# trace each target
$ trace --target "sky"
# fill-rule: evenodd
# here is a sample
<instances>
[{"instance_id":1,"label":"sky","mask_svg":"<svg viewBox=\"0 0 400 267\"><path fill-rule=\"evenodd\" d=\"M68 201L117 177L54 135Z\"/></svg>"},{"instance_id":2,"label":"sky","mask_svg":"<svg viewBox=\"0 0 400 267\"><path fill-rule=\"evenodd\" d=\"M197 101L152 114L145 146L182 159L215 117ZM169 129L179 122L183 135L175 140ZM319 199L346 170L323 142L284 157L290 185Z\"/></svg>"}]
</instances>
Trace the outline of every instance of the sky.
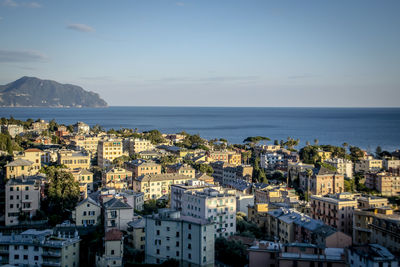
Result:
<instances>
[{"instance_id":1,"label":"sky","mask_svg":"<svg viewBox=\"0 0 400 267\"><path fill-rule=\"evenodd\" d=\"M33 76L81 86L85 89L96 92L112 106L236 106L279 107L400 107L400 0L371 1L367 0L304 1L284 0L275 1L237 0L184 0L180 1L158 0L87 0L83 1L63 0L36 1L24 0L0 0L0 84L6 84L24 76Z\"/></svg>"}]
</instances>

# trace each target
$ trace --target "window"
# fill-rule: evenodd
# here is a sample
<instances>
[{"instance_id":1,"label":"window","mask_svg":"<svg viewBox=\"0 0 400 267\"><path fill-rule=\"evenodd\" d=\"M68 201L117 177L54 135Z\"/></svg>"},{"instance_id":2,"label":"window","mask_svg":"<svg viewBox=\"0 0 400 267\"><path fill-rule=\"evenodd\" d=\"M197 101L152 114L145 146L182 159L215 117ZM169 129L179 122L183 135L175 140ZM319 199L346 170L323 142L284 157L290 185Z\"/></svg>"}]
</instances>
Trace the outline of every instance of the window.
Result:
<instances>
[{"instance_id":1,"label":"window","mask_svg":"<svg viewBox=\"0 0 400 267\"><path fill-rule=\"evenodd\" d=\"M23 255L23 259L26 260L28 260L28 255Z\"/></svg>"},{"instance_id":2,"label":"window","mask_svg":"<svg viewBox=\"0 0 400 267\"><path fill-rule=\"evenodd\" d=\"M111 255L114 255L115 253L115 251L113 250L111 250Z\"/></svg>"},{"instance_id":3,"label":"window","mask_svg":"<svg viewBox=\"0 0 400 267\"><path fill-rule=\"evenodd\" d=\"M191 224L188 224L188 229L191 229Z\"/></svg>"},{"instance_id":4,"label":"window","mask_svg":"<svg viewBox=\"0 0 400 267\"><path fill-rule=\"evenodd\" d=\"M188 257L190 260L191 258L191 254L189 252Z\"/></svg>"},{"instance_id":5,"label":"window","mask_svg":"<svg viewBox=\"0 0 400 267\"><path fill-rule=\"evenodd\" d=\"M176 247L179 247L179 241L176 242Z\"/></svg>"},{"instance_id":6,"label":"window","mask_svg":"<svg viewBox=\"0 0 400 267\"><path fill-rule=\"evenodd\" d=\"M160 235L160 230L157 230L156 233L156 235Z\"/></svg>"},{"instance_id":7,"label":"window","mask_svg":"<svg viewBox=\"0 0 400 267\"><path fill-rule=\"evenodd\" d=\"M38 256L34 256L34 260L37 261L38 261L39 257L38 259Z\"/></svg>"},{"instance_id":8,"label":"window","mask_svg":"<svg viewBox=\"0 0 400 267\"><path fill-rule=\"evenodd\" d=\"M191 244L188 244L188 249L191 249Z\"/></svg>"},{"instance_id":9,"label":"window","mask_svg":"<svg viewBox=\"0 0 400 267\"><path fill-rule=\"evenodd\" d=\"M189 232L188 237L189 241L191 238L191 234Z\"/></svg>"},{"instance_id":10,"label":"window","mask_svg":"<svg viewBox=\"0 0 400 267\"><path fill-rule=\"evenodd\" d=\"M177 257L179 257L179 251L177 251L176 254Z\"/></svg>"},{"instance_id":11,"label":"window","mask_svg":"<svg viewBox=\"0 0 400 267\"><path fill-rule=\"evenodd\" d=\"M157 248L156 254L160 254L160 250L158 249Z\"/></svg>"},{"instance_id":12,"label":"window","mask_svg":"<svg viewBox=\"0 0 400 267\"><path fill-rule=\"evenodd\" d=\"M19 259L19 255L17 253L15 256L14 254L14 259Z\"/></svg>"},{"instance_id":13,"label":"window","mask_svg":"<svg viewBox=\"0 0 400 267\"><path fill-rule=\"evenodd\" d=\"M25 199L28 200L29 199L29 195L25 195Z\"/></svg>"}]
</instances>

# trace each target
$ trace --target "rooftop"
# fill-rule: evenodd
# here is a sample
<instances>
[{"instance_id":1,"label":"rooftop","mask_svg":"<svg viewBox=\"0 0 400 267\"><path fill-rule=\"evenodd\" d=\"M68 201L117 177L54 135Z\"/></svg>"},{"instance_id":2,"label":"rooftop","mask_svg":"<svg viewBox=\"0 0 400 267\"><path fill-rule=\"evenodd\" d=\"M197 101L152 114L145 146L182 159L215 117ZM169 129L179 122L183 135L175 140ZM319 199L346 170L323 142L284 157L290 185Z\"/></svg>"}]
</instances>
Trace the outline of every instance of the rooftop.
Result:
<instances>
[{"instance_id":1,"label":"rooftop","mask_svg":"<svg viewBox=\"0 0 400 267\"><path fill-rule=\"evenodd\" d=\"M6 167L10 167L25 166L30 166L34 163L28 160L21 159L17 159L5 165Z\"/></svg>"},{"instance_id":2,"label":"rooftop","mask_svg":"<svg viewBox=\"0 0 400 267\"><path fill-rule=\"evenodd\" d=\"M105 241L118 241L122 240L123 236L123 234L120 230L116 229L111 229L105 233Z\"/></svg>"}]
</instances>

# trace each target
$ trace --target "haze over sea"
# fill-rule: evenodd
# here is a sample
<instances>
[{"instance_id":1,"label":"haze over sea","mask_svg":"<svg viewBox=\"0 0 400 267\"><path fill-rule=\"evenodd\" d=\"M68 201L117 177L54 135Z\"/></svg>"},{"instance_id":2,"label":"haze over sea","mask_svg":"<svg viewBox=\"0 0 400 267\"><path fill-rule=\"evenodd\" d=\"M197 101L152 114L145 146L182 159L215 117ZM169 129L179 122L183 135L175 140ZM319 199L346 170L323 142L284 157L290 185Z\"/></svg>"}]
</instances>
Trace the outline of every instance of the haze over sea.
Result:
<instances>
[{"instance_id":1,"label":"haze over sea","mask_svg":"<svg viewBox=\"0 0 400 267\"><path fill-rule=\"evenodd\" d=\"M393 151L400 148L400 108L266 108L244 107L127 107L115 106L106 108L0 108L0 116L25 120L29 118L35 119L39 118L47 120L55 119L58 123L72 124L78 121L86 122L91 126L98 124L107 129L136 128L140 131L157 129L164 133L175 133L183 131L193 134L199 134L205 139L224 138L233 143L242 143L243 139L249 136L265 136L273 140L285 140L289 136L296 139L300 139L300 146L305 145L306 140L312 143L314 139L318 139L320 144L341 145L345 142L369 150L373 152L379 144L384 150Z\"/></svg>"}]
</instances>

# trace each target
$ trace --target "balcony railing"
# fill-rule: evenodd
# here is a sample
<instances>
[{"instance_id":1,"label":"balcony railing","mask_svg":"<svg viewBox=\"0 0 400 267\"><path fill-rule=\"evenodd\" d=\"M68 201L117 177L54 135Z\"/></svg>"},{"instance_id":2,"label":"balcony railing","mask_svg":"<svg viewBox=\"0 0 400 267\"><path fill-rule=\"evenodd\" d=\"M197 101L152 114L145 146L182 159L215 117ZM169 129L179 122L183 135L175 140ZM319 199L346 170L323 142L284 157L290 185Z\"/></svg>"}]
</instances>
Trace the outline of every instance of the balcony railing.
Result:
<instances>
[{"instance_id":1,"label":"balcony railing","mask_svg":"<svg viewBox=\"0 0 400 267\"><path fill-rule=\"evenodd\" d=\"M44 251L43 254L43 256L54 257L61 257L61 252L59 251Z\"/></svg>"}]
</instances>

